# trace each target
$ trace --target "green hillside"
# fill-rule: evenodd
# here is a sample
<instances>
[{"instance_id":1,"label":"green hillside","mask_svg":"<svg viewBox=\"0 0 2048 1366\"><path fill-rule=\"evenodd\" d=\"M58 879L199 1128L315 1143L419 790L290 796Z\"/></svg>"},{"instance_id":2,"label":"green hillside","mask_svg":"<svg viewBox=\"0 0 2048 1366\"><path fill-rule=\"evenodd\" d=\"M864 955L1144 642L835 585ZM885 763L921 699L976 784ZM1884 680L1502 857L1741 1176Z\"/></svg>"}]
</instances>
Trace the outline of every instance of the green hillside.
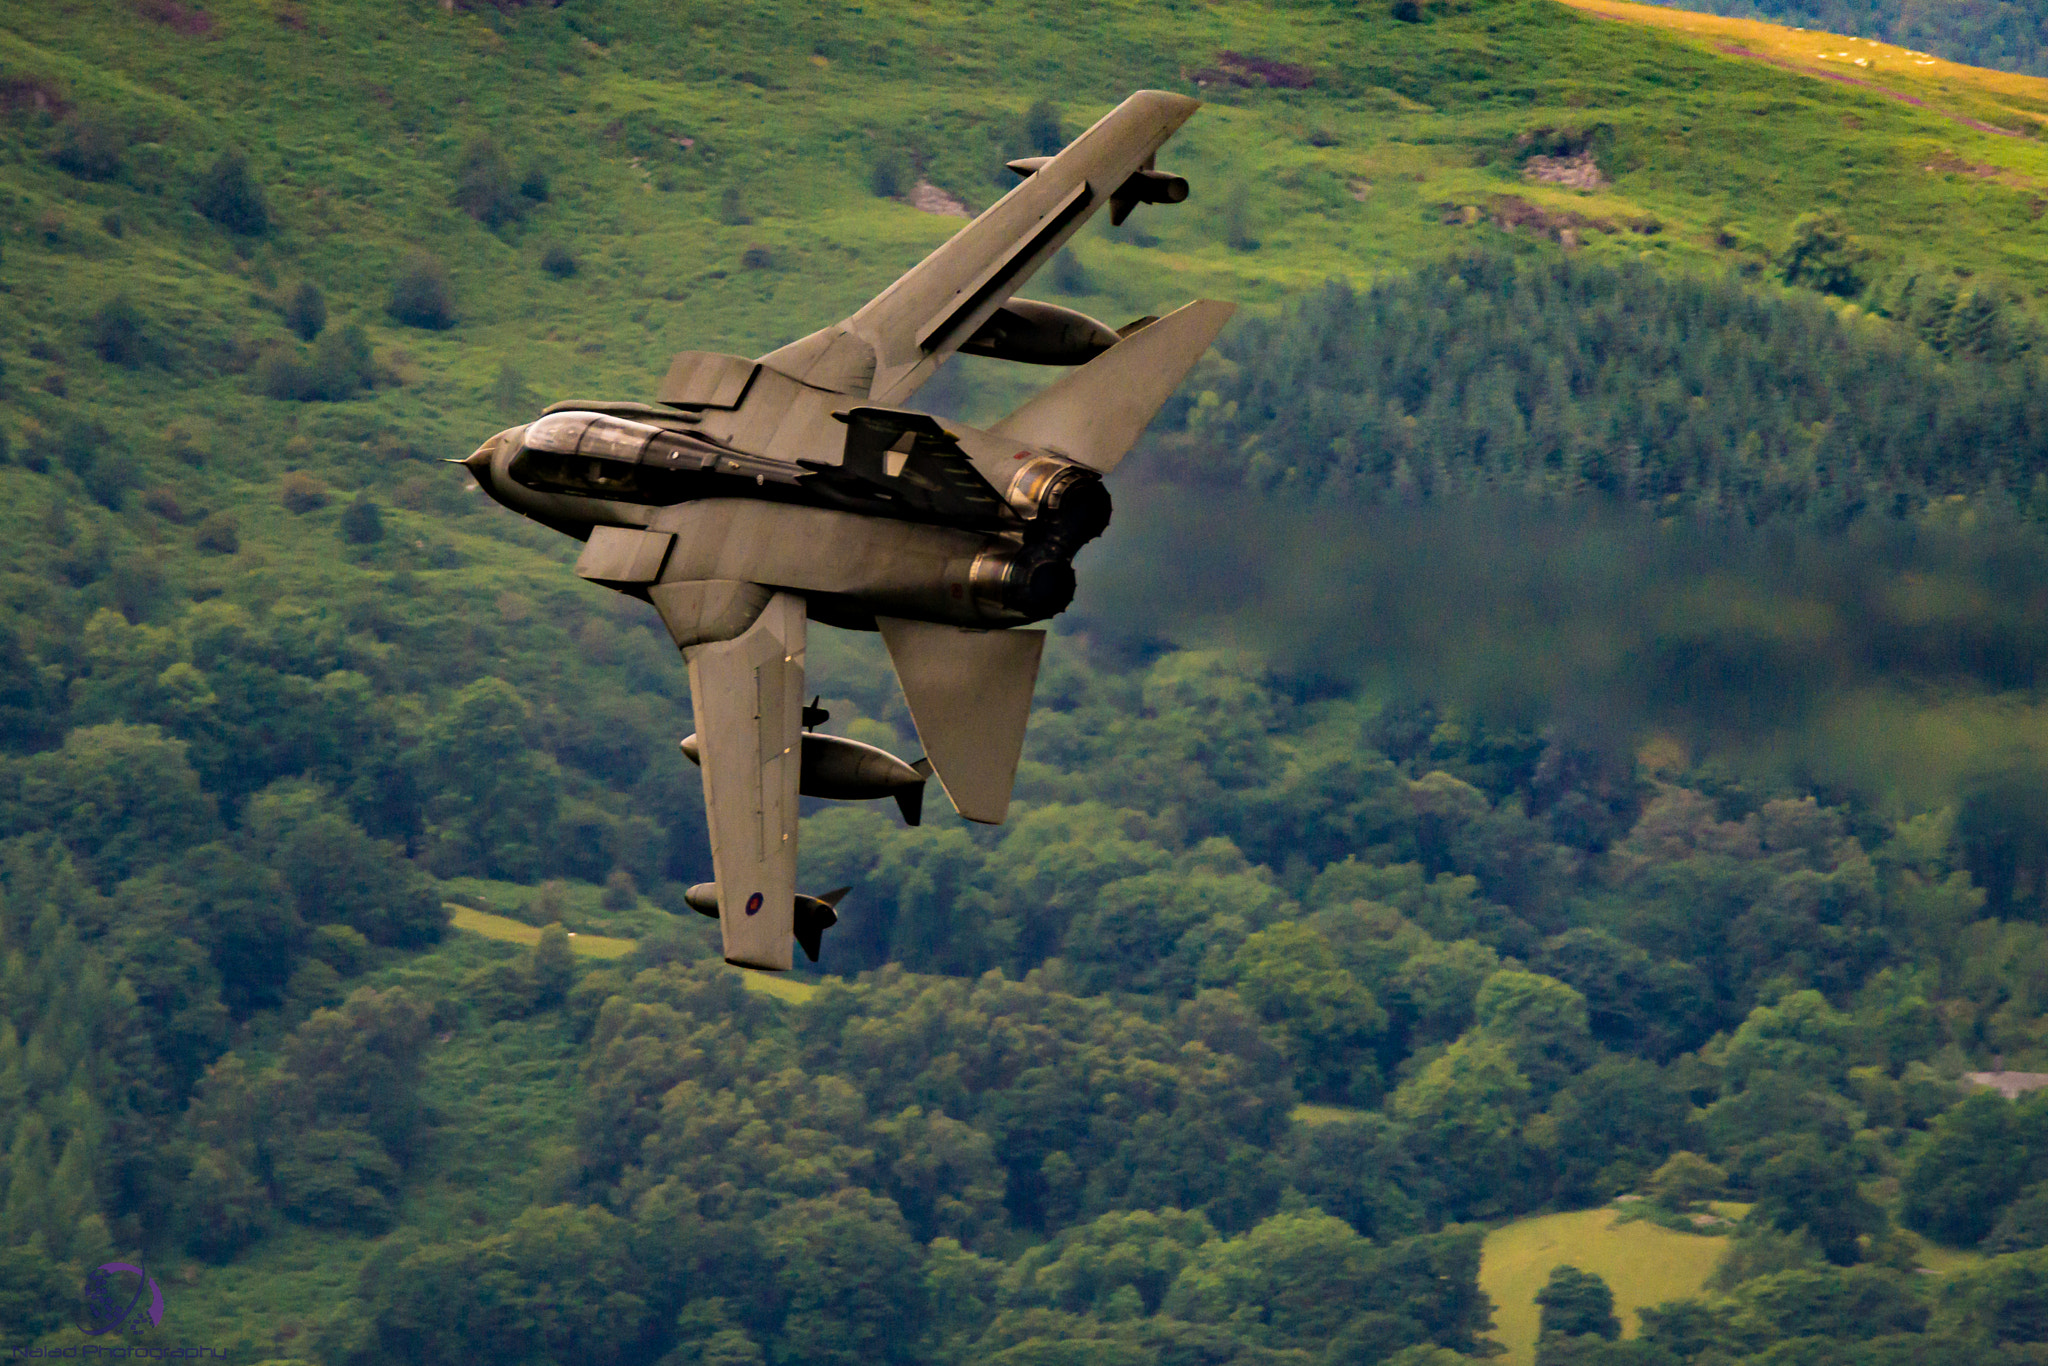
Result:
<instances>
[{"instance_id":1,"label":"green hillside","mask_svg":"<svg viewBox=\"0 0 2048 1366\"><path fill-rule=\"evenodd\" d=\"M1541 1331L1539 1364L2036 1360L2048 1263L2048 1106L1961 1089L1965 1071L2048 1067L2048 742L2039 695L2048 602L2046 82L1870 57L1849 76L1786 32L1593 0L1340 5L528 4L80 2L0 12L0 1349L74 1349L84 1273L119 1257L158 1276L168 1317L101 1342L219 1348L234 1362L1003 1365L1446 1366ZM946 235L1005 189L1004 159L1052 149L1137 87L1196 91L1209 103L1165 154L1195 198L1090 231L1032 288L1117 323L1203 293L1249 306L1116 481L1119 509L1049 647L1012 820L997 830L841 805L805 817L804 885L853 887L820 969L742 982L680 894L709 873L682 667L651 611L568 574L573 543L504 514L441 463L559 397L645 395L678 349L761 351L849 312ZM1632 1333L1610 1342L1595 1286L1495 1256L1547 1216L1586 1222L1624 1192L1651 1214L1596 1243L1692 1252L1681 1277L1603 1261ZM914 755L908 715L873 639L819 628L808 661L837 731ZM939 411L990 415L1045 376L961 361L923 395ZM1722 1237L1675 1231L1732 1200L1750 1212Z\"/></svg>"}]
</instances>

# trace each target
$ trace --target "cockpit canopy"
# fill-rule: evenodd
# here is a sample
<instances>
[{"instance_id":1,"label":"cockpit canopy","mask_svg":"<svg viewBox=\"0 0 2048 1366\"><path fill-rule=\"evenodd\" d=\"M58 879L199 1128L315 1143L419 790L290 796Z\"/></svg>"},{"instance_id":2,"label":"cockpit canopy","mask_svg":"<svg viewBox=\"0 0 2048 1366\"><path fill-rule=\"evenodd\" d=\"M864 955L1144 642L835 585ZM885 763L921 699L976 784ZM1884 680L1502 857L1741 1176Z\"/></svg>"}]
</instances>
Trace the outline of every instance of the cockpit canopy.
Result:
<instances>
[{"instance_id":1,"label":"cockpit canopy","mask_svg":"<svg viewBox=\"0 0 2048 1366\"><path fill-rule=\"evenodd\" d=\"M725 449L695 436L606 414L572 410L545 415L527 427L522 445L507 469L512 480L534 491L649 505L668 505L704 494L703 478L714 475L732 476L756 482L793 483L798 471L788 464Z\"/></svg>"}]
</instances>

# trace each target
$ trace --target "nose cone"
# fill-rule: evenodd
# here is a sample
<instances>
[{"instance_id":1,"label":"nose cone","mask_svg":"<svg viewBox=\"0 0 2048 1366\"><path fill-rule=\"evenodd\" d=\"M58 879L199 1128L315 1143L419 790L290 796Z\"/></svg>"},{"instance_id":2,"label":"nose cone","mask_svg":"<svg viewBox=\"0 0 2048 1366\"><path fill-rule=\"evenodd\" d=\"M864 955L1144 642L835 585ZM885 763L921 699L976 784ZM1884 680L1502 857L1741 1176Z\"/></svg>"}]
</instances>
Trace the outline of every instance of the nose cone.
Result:
<instances>
[{"instance_id":1,"label":"nose cone","mask_svg":"<svg viewBox=\"0 0 2048 1366\"><path fill-rule=\"evenodd\" d=\"M526 428L518 427L502 431L483 443L469 456L458 461L450 460L467 468L484 492L501 502L497 473L498 456L507 452L517 452Z\"/></svg>"},{"instance_id":2,"label":"nose cone","mask_svg":"<svg viewBox=\"0 0 2048 1366\"><path fill-rule=\"evenodd\" d=\"M498 439L494 437L459 463L474 470L487 469Z\"/></svg>"},{"instance_id":3,"label":"nose cone","mask_svg":"<svg viewBox=\"0 0 2048 1366\"><path fill-rule=\"evenodd\" d=\"M492 492L491 463L500 438L492 437L469 456L457 462L470 471L477 482L486 492Z\"/></svg>"}]
</instances>

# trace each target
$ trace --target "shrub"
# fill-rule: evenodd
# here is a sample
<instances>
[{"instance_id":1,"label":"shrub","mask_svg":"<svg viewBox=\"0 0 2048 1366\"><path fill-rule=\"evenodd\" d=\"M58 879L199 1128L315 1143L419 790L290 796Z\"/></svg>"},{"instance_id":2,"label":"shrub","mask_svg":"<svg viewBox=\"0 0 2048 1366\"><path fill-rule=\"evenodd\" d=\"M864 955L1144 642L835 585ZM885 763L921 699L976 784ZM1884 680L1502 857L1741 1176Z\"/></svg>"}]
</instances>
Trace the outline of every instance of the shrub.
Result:
<instances>
[{"instance_id":1,"label":"shrub","mask_svg":"<svg viewBox=\"0 0 2048 1366\"><path fill-rule=\"evenodd\" d=\"M142 497L143 508L162 519L181 526L186 519L186 513L175 491L169 487L160 485L148 490Z\"/></svg>"},{"instance_id":2,"label":"shrub","mask_svg":"<svg viewBox=\"0 0 2048 1366\"><path fill-rule=\"evenodd\" d=\"M1650 1179L1649 1185L1655 1202L1667 1210L1685 1212L1723 1192L1726 1184L1726 1173L1722 1168L1691 1152L1680 1151L1660 1166Z\"/></svg>"},{"instance_id":3,"label":"shrub","mask_svg":"<svg viewBox=\"0 0 2048 1366\"><path fill-rule=\"evenodd\" d=\"M1031 105L1024 116L1022 132L1024 141L1033 155L1055 155L1063 148L1065 141L1061 127L1059 111L1056 105L1048 99L1041 98Z\"/></svg>"},{"instance_id":4,"label":"shrub","mask_svg":"<svg viewBox=\"0 0 2048 1366\"><path fill-rule=\"evenodd\" d=\"M269 398L291 401L342 401L372 386L372 361L368 342L360 328L351 326L323 334L309 354L282 346L265 354L255 368L255 388Z\"/></svg>"},{"instance_id":5,"label":"shrub","mask_svg":"<svg viewBox=\"0 0 2048 1366\"><path fill-rule=\"evenodd\" d=\"M613 871L608 877L602 899L604 907L611 910L630 910L636 907L639 899L637 887L631 873L622 868Z\"/></svg>"},{"instance_id":6,"label":"shrub","mask_svg":"<svg viewBox=\"0 0 2048 1366\"><path fill-rule=\"evenodd\" d=\"M535 900L523 908L522 915L529 923L544 927L564 921L568 908L567 885L559 879L551 879L541 884Z\"/></svg>"},{"instance_id":7,"label":"shrub","mask_svg":"<svg viewBox=\"0 0 2048 1366\"><path fill-rule=\"evenodd\" d=\"M84 478L96 467L103 451L113 439L105 425L73 417L65 420L57 429L52 438L52 447L60 463L75 475Z\"/></svg>"},{"instance_id":8,"label":"shrub","mask_svg":"<svg viewBox=\"0 0 2048 1366\"><path fill-rule=\"evenodd\" d=\"M495 409L503 411L514 411L531 407L534 396L522 373L508 363L501 363L496 377L486 393Z\"/></svg>"},{"instance_id":9,"label":"shrub","mask_svg":"<svg viewBox=\"0 0 2048 1366\"><path fill-rule=\"evenodd\" d=\"M727 185L721 195L718 216L720 223L730 226L750 225L754 220L747 208L741 186L735 183Z\"/></svg>"},{"instance_id":10,"label":"shrub","mask_svg":"<svg viewBox=\"0 0 2048 1366\"><path fill-rule=\"evenodd\" d=\"M181 1186L177 1207L177 1221L184 1231L186 1247L197 1256L226 1262L237 1251L260 1238L268 1227L271 1206L267 1190L233 1155L214 1147L201 1147Z\"/></svg>"},{"instance_id":11,"label":"shrub","mask_svg":"<svg viewBox=\"0 0 2048 1366\"><path fill-rule=\"evenodd\" d=\"M383 1146L370 1135L352 1128L295 1133L277 1144L272 1163L280 1205L287 1216L316 1227L348 1228L380 1234L394 1222L400 1172Z\"/></svg>"},{"instance_id":12,"label":"shrub","mask_svg":"<svg viewBox=\"0 0 2048 1366\"><path fill-rule=\"evenodd\" d=\"M579 269L578 261L566 246L557 243L549 246L543 253L541 260L541 269L555 279L567 279L575 276Z\"/></svg>"},{"instance_id":13,"label":"shrub","mask_svg":"<svg viewBox=\"0 0 2048 1366\"><path fill-rule=\"evenodd\" d=\"M459 162L453 202L480 223L494 231L522 220L535 204L548 200L550 189L545 169L536 163L529 166L524 175L516 178L504 153L491 138L479 136L466 143Z\"/></svg>"},{"instance_id":14,"label":"shrub","mask_svg":"<svg viewBox=\"0 0 2048 1366\"><path fill-rule=\"evenodd\" d=\"M166 447L169 454L181 463L194 468L202 467L206 461L207 443L203 433L183 421L171 423L165 432Z\"/></svg>"},{"instance_id":15,"label":"shrub","mask_svg":"<svg viewBox=\"0 0 2048 1366\"><path fill-rule=\"evenodd\" d=\"M269 211L263 192L250 176L246 158L235 152L224 152L201 178L194 196L195 207L207 218L228 231L243 236L258 236L267 232L270 225Z\"/></svg>"},{"instance_id":16,"label":"shrub","mask_svg":"<svg viewBox=\"0 0 2048 1366\"><path fill-rule=\"evenodd\" d=\"M574 961L572 951L567 943L567 934L561 922L552 922L544 928L531 956L529 971L534 987L534 1005L544 1008L562 1004L574 982Z\"/></svg>"},{"instance_id":17,"label":"shrub","mask_svg":"<svg viewBox=\"0 0 2048 1366\"><path fill-rule=\"evenodd\" d=\"M492 139L480 137L471 139L464 148L457 166L457 183L452 198L453 202L480 223L493 230L524 215L526 204L517 192L509 165Z\"/></svg>"},{"instance_id":18,"label":"shrub","mask_svg":"<svg viewBox=\"0 0 2048 1366\"><path fill-rule=\"evenodd\" d=\"M456 321L450 287L445 269L438 260L423 253L415 253L406 260L392 289L385 311L394 319L404 325L431 330L444 330L453 326Z\"/></svg>"},{"instance_id":19,"label":"shrub","mask_svg":"<svg viewBox=\"0 0 2048 1366\"><path fill-rule=\"evenodd\" d=\"M308 281L301 282L286 303L283 315L286 326L303 341L312 342L326 326L327 311L323 296L316 286Z\"/></svg>"},{"instance_id":20,"label":"shrub","mask_svg":"<svg viewBox=\"0 0 2048 1366\"><path fill-rule=\"evenodd\" d=\"M1783 282L1843 297L1854 295L1863 287L1858 266L1866 254L1854 244L1843 224L1833 214L1809 213L1801 216L1794 224L1791 242L1777 264Z\"/></svg>"},{"instance_id":21,"label":"shrub","mask_svg":"<svg viewBox=\"0 0 2048 1366\"><path fill-rule=\"evenodd\" d=\"M142 315L125 295L118 295L94 313L89 323L88 335L89 345L102 360L129 369L140 368L149 350Z\"/></svg>"},{"instance_id":22,"label":"shrub","mask_svg":"<svg viewBox=\"0 0 2048 1366\"><path fill-rule=\"evenodd\" d=\"M112 511L120 510L127 490L134 483L136 476L133 466L124 459L102 461L80 478L87 494L96 502Z\"/></svg>"},{"instance_id":23,"label":"shrub","mask_svg":"<svg viewBox=\"0 0 2048 1366\"><path fill-rule=\"evenodd\" d=\"M301 401L310 398L312 383L310 370L302 354L285 347L280 347L263 354L254 368L254 389L266 397L288 401Z\"/></svg>"},{"instance_id":24,"label":"shrub","mask_svg":"<svg viewBox=\"0 0 2048 1366\"><path fill-rule=\"evenodd\" d=\"M239 528L237 520L233 516L223 513L214 513L205 518L200 524L195 534L195 544L200 550L223 555L233 555L239 552Z\"/></svg>"},{"instance_id":25,"label":"shrub","mask_svg":"<svg viewBox=\"0 0 2048 1366\"><path fill-rule=\"evenodd\" d=\"M287 474L282 482L280 493L281 504L294 515L303 515L325 506L328 500L324 485L316 478L302 471L294 471Z\"/></svg>"},{"instance_id":26,"label":"shrub","mask_svg":"<svg viewBox=\"0 0 2048 1366\"><path fill-rule=\"evenodd\" d=\"M1535 1301L1541 1307L1539 1332L1543 1338L1593 1336L1610 1341L1619 1337L1621 1324L1614 1312L1613 1294L1603 1278L1568 1265L1555 1267Z\"/></svg>"},{"instance_id":27,"label":"shrub","mask_svg":"<svg viewBox=\"0 0 2048 1366\"><path fill-rule=\"evenodd\" d=\"M61 169L79 178L97 181L112 179L121 172L125 139L112 125L75 113L60 126L57 145L51 154L52 161Z\"/></svg>"},{"instance_id":28,"label":"shrub","mask_svg":"<svg viewBox=\"0 0 2048 1366\"><path fill-rule=\"evenodd\" d=\"M894 149L885 149L875 156L870 168L869 185L876 197L896 198L905 193L908 187L910 171L907 163L901 152Z\"/></svg>"},{"instance_id":29,"label":"shrub","mask_svg":"<svg viewBox=\"0 0 2048 1366\"><path fill-rule=\"evenodd\" d=\"M1254 233L1252 200L1248 190L1240 185L1230 190L1223 209L1223 224L1226 243L1233 252L1249 252L1258 250L1261 244Z\"/></svg>"},{"instance_id":30,"label":"shrub","mask_svg":"<svg viewBox=\"0 0 2048 1366\"><path fill-rule=\"evenodd\" d=\"M770 269L774 263L773 254L765 245L755 244L749 246L741 255L741 264L744 268L752 270Z\"/></svg>"},{"instance_id":31,"label":"shrub","mask_svg":"<svg viewBox=\"0 0 2048 1366\"><path fill-rule=\"evenodd\" d=\"M350 325L323 334L313 348L311 366L316 398L332 401L343 400L371 387L374 379L372 355L367 337L359 327Z\"/></svg>"},{"instance_id":32,"label":"shrub","mask_svg":"<svg viewBox=\"0 0 2048 1366\"><path fill-rule=\"evenodd\" d=\"M368 545L380 541L384 534L380 508L364 493L359 493L338 518L338 529L344 540L353 545Z\"/></svg>"}]
</instances>

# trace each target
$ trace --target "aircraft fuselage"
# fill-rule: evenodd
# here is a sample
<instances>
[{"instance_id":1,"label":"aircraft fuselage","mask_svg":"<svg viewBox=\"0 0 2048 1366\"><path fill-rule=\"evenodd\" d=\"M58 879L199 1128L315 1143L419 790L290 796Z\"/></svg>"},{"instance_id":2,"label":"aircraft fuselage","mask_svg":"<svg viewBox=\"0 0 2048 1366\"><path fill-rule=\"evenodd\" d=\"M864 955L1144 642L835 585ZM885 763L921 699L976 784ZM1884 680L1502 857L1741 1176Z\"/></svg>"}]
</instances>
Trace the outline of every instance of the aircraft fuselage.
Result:
<instances>
[{"instance_id":1,"label":"aircraft fuselage","mask_svg":"<svg viewBox=\"0 0 2048 1366\"><path fill-rule=\"evenodd\" d=\"M806 595L812 617L828 624L873 630L875 614L979 627L1013 626L1053 616L1067 606L1074 591L1072 556L1108 524L1109 496L1093 470L965 428L907 431L879 453L881 475L901 489L893 495L848 469L847 450L859 454L845 418L816 434L841 444L819 452L828 459L779 460L724 444L685 412L670 414L645 403L557 407L531 424L500 432L464 462L491 498L545 525L593 544L578 567L582 576L643 597L651 584L711 580L757 583ZM943 443L1004 479L1005 500L986 497L964 517L957 504L917 506L918 488L902 479L924 440ZM660 546L644 538L673 537Z\"/></svg>"}]
</instances>

